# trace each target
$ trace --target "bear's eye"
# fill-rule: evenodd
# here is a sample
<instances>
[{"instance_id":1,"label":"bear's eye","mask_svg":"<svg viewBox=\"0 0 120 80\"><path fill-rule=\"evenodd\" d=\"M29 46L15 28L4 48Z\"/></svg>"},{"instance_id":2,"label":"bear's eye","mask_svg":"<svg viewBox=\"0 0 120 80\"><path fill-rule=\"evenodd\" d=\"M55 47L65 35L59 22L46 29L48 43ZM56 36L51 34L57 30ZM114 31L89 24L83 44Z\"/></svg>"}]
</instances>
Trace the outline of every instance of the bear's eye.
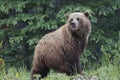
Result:
<instances>
[{"instance_id":1,"label":"bear's eye","mask_svg":"<svg viewBox=\"0 0 120 80\"><path fill-rule=\"evenodd\" d=\"M79 21L81 19L79 18L75 18Z\"/></svg>"}]
</instances>

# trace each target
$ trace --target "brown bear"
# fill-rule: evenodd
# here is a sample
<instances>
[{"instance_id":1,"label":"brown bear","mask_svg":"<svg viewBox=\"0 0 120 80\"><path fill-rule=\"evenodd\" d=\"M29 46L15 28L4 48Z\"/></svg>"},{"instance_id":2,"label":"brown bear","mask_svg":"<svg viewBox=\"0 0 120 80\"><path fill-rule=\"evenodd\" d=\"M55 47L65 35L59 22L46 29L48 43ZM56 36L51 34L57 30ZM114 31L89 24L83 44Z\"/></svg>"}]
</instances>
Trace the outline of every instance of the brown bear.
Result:
<instances>
[{"instance_id":1,"label":"brown bear","mask_svg":"<svg viewBox=\"0 0 120 80\"><path fill-rule=\"evenodd\" d=\"M91 31L91 23L88 17L89 17L89 13L87 12L82 13L80 12L73 12L75 13L67 14L66 13L67 22L66 24L60 27L60 28L53 32L49 33L42 37L42 39L40 40L35 48L34 54L33 65L31 72L31 76L33 80L33 74L40 74L42 78L47 76L47 72L48 73L50 69L52 69L59 72L64 73L66 73L68 75L73 75L76 71L79 75L81 73L81 69L79 59L81 54L86 46L86 45L88 41L88 37Z\"/></svg>"}]
</instances>

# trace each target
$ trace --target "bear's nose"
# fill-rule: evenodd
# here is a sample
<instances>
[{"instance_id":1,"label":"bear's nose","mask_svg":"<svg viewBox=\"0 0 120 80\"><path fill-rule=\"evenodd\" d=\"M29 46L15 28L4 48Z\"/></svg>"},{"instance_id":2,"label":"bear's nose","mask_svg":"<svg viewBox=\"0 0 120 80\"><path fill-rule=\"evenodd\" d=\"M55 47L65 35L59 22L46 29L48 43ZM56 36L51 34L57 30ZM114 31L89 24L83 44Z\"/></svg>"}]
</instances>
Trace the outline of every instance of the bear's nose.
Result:
<instances>
[{"instance_id":1,"label":"bear's nose","mask_svg":"<svg viewBox=\"0 0 120 80\"><path fill-rule=\"evenodd\" d=\"M71 22L71 25L75 25L75 23L73 22Z\"/></svg>"}]
</instances>

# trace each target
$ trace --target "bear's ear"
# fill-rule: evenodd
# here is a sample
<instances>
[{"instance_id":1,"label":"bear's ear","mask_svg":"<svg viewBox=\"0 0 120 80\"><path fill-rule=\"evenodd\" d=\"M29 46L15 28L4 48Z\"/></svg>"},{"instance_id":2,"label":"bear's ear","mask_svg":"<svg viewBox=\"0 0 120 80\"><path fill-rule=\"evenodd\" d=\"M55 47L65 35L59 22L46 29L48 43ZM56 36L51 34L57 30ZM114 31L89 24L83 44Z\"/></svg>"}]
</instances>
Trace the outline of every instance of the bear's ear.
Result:
<instances>
[{"instance_id":1,"label":"bear's ear","mask_svg":"<svg viewBox=\"0 0 120 80\"><path fill-rule=\"evenodd\" d=\"M70 15L71 14L67 13L64 15L66 19L68 19Z\"/></svg>"},{"instance_id":2,"label":"bear's ear","mask_svg":"<svg viewBox=\"0 0 120 80\"><path fill-rule=\"evenodd\" d=\"M85 11L84 14L86 17L89 17L89 12Z\"/></svg>"}]
</instances>

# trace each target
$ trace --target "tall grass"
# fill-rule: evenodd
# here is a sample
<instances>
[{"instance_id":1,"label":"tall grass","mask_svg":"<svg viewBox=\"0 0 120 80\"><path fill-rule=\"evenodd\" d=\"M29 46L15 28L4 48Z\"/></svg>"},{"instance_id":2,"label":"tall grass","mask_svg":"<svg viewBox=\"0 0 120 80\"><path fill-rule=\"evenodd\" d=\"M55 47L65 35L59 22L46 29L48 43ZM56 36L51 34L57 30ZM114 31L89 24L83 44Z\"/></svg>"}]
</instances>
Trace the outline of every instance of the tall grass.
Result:
<instances>
[{"instance_id":1,"label":"tall grass","mask_svg":"<svg viewBox=\"0 0 120 80\"><path fill-rule=\"evenodd\" d=\"M81 75L69 76L67 76L64 74L53 72L53 71L49 73L47 77L41 80L90 80L90 79L91 77L89 76L96 76L101 80L120 80L120 75L119 77L120 71L118 66L115 66L111 64L107 65L109 66L103 66L100 68L96 70L91 70L93 69L88 70L84 70L83 73L85 73L85 76L82 77ZM0 80L30 80L30 71L27 71L26 68L21 68L17 69L14 67L12 67L8 69L6 74L4 75L0 75ZM91 79L92 80L98 80L96 79Z\"/></svg>"},{"instance_id":2,"label":"tall grass","mask_svg":"<svg viewBox=\"0 0 120 80\"><path fill-rule=\"evenodd\" d=\"M14 67L12 67L8 69L6 74L4 75L0 75L0 80L30 80L30 72L25 69L27 68L21 68L17 69Z\"/></svg>"},{"instance_id":3,"label":"tall grass","mask_svg":"<svg viewBox=\"0 0 120 80\"><path fill-rule=\"evenodd\" d=\"M88 71L85 71L86 74L90 75L94 75L99 76L97 77L101 80L120 80L120 76L118 75L120 75L120 71L119 67L111 64L110 64L106 66L101 66L100 68L96 70L92 70L92 69Z\"/></svg>"}]
</instances>

